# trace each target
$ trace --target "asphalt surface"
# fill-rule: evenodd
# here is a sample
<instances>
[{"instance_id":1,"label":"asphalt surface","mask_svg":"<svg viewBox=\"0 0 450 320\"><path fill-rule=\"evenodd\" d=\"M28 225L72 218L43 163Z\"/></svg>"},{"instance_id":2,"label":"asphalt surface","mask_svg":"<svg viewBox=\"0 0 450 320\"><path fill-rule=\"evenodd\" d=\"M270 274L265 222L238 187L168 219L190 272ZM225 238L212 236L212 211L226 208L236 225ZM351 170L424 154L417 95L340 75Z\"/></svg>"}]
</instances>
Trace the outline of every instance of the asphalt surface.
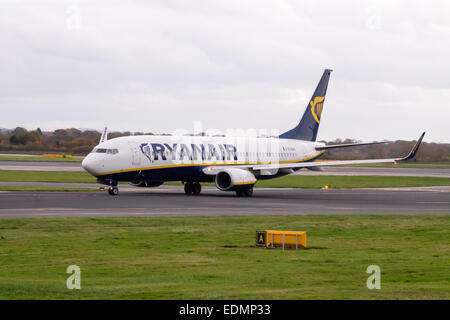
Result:
<instances>
[{"instance_id":1,"label":"asphalt surface","mask_svg":"<svg viewBox=\"0 0 450 320\"><path fill-rule=\"evenodd\" d=\"M46 217L69 216L140 216L185 215L310 214L450 214L450 187L408 188L317 190L319 189L266 189L256 188L252 198L236 198L234 192L222 192L213 187L204 187L201 196L186 196L181 186L164 186L156 188L143 189L120 184L120 195L116 197L110 196L105 192L0 192L0 217ZM321 171L300 170L295 174L310 175L377 175L450 177L450 169L428 168L333 167L328 167ZM0 170L82 171L81 164L74 162L44 162L0 161ZM0 185L33 186L62 186L57 183L29 182L0 182ZM63 183L63 187L99 187L95 184Z\"/></svg>"},{"instance_id":2,"label":"asphalt surface","mask_svg":"<svg viewBox=\"0 0 450 320\"><path fill-rule=\"evenodd\" d=\"M343 175L347 176L364 175L403 176L417 176L440 177L450 177L450 169L436 168L395 168L373 167L323 167L323 171L313 171L306 169L299 170L294 174L307 175ZM79 162L38 162L16 161L0 161L0 170L27 170L50 171L84 171Z\"/></svg>"},{"instance_id":3,"label":"asphalt surface","mask_svg":"<svg viewBox=\"0 0 450 320\"><path fill-rule=\"evenodd\" d=\"M368 189L330 189L326 190L316 189L255 189L253 198L237 198L233 192L222 192L213 187L204 187L201 195L195 196L185 195L181 186L167 186L163 187L138 190L124 187L118 196L109 196L106 191L86 192L0 192L0 218L29 217L66 217L77 216L86 217L119 216L231 215L316 214L450 214L450 187L410 188Z\"/></svg>"},{"instance_id":4,"label":"asphalt surface","mask_svg":"<svg viewBox=\"0 0 450 320\"><path fill-rule=\"evenodd\" d=\"M81 162L60 162L54 161L56 162L20 161L0 161L0 170L25 170L48 171L85 171L81 166Z\"/></svg>"}]
</instances>

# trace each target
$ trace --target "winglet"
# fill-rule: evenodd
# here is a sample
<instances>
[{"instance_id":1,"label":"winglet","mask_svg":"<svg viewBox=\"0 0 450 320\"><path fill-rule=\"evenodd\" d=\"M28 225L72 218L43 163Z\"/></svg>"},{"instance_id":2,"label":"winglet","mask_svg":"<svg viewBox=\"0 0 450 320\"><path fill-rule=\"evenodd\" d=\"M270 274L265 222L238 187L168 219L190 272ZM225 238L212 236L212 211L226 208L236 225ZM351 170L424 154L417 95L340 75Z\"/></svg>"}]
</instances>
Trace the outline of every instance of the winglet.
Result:
<instances>
[{"instance_id":1,"label":"winglet","mask_svg":"<svg viewBox=\"0 0 450 320\"><path fill-rule=\"evenodd\" d=\"M425 133L424 131L410 152L407 156L402 158L396 159L396 162L405 161L409 160L414 158L418 150L423 139L424 137Z\"/></svg>"}]
</instances>

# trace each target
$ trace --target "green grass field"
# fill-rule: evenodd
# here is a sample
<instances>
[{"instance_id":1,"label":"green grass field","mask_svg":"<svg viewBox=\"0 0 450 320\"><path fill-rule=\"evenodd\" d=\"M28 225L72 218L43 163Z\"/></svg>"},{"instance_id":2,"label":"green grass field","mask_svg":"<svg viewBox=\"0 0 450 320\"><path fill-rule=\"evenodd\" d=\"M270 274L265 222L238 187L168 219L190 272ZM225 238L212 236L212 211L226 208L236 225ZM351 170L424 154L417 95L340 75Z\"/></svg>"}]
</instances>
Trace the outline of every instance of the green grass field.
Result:
<instances>
[{"instance_id":1,"label":"green grass field","mask_svg":"<svg viewBox=\"0 0 450 320\"><path fill-rule=\"evenodd\" d=\"M254 186L259 187L274 187L278 188L282 187L297 188L321 188L327 185L333 188L357 188L380 187L402 187L425 186L446 186L450 185L450 178L425 177L383 176L311 176L292 175L269 180L261 180ZM96 179L86 172L50 171L32 171L10 170L0 170L0 181L37 182L81 183L96 183ZM179 182L166 183L169 185L180 184Z\"/></svg>"},{"instance_id":2,"label":"green grass field","mask_svg":"<svg viewBox=\"0 0 450 320\"><path fill-rule=\"evenodd\" d=\"M286 216L159 217L155 218L64 218L0 219L0 299L244 299L450 299L450 215L384 215L370 216L350 215L330 216L320 215L297 216ZM255 248L255 230L266 228L307 231L309 247L305 250L288 250ZM373 264L381 267L381 290L366 289L366 268ZM81 268L81 290L66 289L67 267L74 264Z\"/></svg>"}]
</instances>

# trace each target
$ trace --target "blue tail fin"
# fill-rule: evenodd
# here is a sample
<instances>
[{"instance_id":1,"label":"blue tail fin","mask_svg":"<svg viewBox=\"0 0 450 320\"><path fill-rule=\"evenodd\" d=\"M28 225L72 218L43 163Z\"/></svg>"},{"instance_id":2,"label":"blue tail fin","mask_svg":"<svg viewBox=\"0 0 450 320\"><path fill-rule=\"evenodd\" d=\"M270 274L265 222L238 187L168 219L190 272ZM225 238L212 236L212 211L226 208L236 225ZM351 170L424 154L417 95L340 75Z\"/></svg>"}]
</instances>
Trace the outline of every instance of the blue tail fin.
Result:
<instances>
[{"instance_id":1,"label":"blue tail fin","mask_svg":"<svg viewBox=\"0 0 450 320\"><path fill-rule=\"evenodd\" d=\"M279 138L290 139L295 139L309 141L315 141L317 136L319 126L329 79L332 70L326 68L313 95L298 125L294 128L286 132L279 136Z\"/></svg>"}]
</instances>

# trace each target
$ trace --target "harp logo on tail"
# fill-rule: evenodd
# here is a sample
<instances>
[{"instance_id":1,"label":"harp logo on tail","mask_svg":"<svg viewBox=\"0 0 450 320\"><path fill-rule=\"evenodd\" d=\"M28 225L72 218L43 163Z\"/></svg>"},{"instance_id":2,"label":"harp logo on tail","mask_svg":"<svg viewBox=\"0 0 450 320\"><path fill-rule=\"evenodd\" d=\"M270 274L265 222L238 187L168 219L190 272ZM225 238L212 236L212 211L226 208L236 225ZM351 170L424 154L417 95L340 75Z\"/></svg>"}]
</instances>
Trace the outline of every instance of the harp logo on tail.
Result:
<instances>
[{"instance_id":1,"label":"harp logo on tail","mask_svg":"<svg viewBox=\"0 0 450 320\"><path fill-rule=\"evenodd\" d=\"M320 119L323 108L323 102L325 98L324 96L322 97L315 97L313 101L312 99L310 102L311 108L311 112L314 118L317 123L320 123Z\"/></svg>"}]
</instances>

